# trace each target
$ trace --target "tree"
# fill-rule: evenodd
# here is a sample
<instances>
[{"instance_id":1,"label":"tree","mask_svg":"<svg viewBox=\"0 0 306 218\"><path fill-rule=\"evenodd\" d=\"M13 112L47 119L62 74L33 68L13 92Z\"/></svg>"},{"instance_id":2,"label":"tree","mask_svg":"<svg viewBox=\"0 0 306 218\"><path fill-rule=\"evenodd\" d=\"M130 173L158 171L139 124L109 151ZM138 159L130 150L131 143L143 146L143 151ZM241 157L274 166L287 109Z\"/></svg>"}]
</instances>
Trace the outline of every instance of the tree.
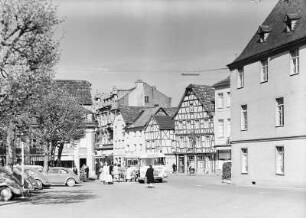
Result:
<instances>
[{"instance_id":1,"label":"tree","mask_svg":"<svg viewBox=\"0 0 306 218\"><path fill-rule=\"evenodd\" d=\"M49 160L54 161L54 157L56 148L59 147L58 157L58 161L60 162L61 152L65 143L69 143L80 139L84 137L85 131L85 125L84 123L86 114L84 108L78 104L77 100L71 96L66 92L55 86L48 95L42 97L33 107L33 114L35 114L36 120L36 124L33 130L34 137L40 139L41 142L43 142L43 146L45 158L44 159L44 166L45 170L47 169Z\"/></svg>"},{"instance_id":2,"label":"tree","mask_svg":"<svg viewBox=\"0 0 306 218\"><path fill-rule=\"evenodd\" d=\"M29 107L41 96L48 92L54 73L54 65L58 62L59 54L59 40L55 40L54 34L55 28L61 21L56 14L57 8L51 1L45 0L29 0L25 1L15 0L0 0L0 84L2 88L0 102L0 126L6 131L7 157L7 164L12 167L13 163L14 140L16 133L16 127L17 123L24 123L21 129L29 129L29 123L24 120L31 119L29 116Z\"/></svg>"}]
</instances>

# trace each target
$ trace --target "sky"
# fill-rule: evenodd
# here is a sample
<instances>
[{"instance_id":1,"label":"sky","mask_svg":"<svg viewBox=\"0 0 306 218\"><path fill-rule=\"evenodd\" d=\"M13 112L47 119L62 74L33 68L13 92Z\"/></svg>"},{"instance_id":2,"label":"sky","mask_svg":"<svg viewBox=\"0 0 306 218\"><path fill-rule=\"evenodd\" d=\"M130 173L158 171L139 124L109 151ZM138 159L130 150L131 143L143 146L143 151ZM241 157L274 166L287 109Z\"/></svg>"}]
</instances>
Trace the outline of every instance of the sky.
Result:
<instances>
[{"instance_id":1,"label":"sky","mask_svg":"<svg viewBox=\"0 0 306 218\"><path fill-rule=\"evenodd\" d=\"M277 0L56 0L58 5L58 14L66 21L57 28L57 32L62 35L61 48L61 58L57 68L56 79L65 79L88 80L92 85L92 96L97 92L110 92L114 86L119 89L134 88L136 80L141 79L172 98L172 106L177 106L188 84L196 84L211 85L227 77L230 73L226 66L234 60L236 56L240 54L259 26L265 19L277 2ZM200 76L182 76L182 73L193 73L195 70Z\"/></svg>"}]
</instances>

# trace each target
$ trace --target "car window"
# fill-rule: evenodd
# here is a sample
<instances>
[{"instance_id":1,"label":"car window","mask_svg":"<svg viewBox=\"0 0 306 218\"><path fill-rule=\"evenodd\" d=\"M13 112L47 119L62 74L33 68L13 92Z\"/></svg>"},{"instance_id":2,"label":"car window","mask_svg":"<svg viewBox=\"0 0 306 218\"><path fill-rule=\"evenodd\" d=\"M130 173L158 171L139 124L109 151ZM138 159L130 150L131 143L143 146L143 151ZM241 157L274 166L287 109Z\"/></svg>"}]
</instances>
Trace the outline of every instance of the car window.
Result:
<instances>
[{"instance_id":1,"label":"car window","mask_svg":"<svg viewBox=\"0 0 306 218\"><path fill-rule=\"evenodd\" d=\"M58 169L49 169L48 173L51 174L57 174L58 173Z\"/></svg>"},{"instance_id":2,"label":"car window","mask_svg":"<svg viewBox=\"0 0 306 218\"><path fill-rule=\"evenodd\" d=\"M60 174L68 174L68 171L61 169L60 172Z\"/></svg>"}]
</instances>

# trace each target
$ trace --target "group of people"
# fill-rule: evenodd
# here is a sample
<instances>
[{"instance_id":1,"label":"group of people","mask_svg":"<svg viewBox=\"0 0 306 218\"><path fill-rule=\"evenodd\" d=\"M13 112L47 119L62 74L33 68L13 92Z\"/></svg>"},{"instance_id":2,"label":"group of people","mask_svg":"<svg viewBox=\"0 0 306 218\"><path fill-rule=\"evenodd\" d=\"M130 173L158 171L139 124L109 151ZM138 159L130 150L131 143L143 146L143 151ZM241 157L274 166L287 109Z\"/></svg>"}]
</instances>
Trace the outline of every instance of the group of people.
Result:
<instances>
[{"instance_id":1,"label":"group of people","mask_svg":"<svg viewBox=\"0 0 306 218\"><path fill-rule=\"evenodd\" d=\"M139 173L129 166L124 170L123 171L119 164L108 164L107 162L103 163L98 162L96 165L96 173L98 181L99 181L105 184L113 184L114 182L125 181L127 182L136 181L139 175ZM154 177L153 172L154 170L151 164L147 171L146 170L146 175L148 186L149 188L153 187L152 183L154 183Z\"/></svg>"},{"instance_id":2,"label":"group of people","mask_svg":"<svg viewBox=\"0 0 306 218\"><path fill-rule=\"evenodd\" d=\"M120 180L120 176L119 167L117 164L110 164L110 165L106 162L101 164L99 163L96 164L96 171L97 179L105 184L108 184L119 181Z\"/></svg>"}]
</instances>

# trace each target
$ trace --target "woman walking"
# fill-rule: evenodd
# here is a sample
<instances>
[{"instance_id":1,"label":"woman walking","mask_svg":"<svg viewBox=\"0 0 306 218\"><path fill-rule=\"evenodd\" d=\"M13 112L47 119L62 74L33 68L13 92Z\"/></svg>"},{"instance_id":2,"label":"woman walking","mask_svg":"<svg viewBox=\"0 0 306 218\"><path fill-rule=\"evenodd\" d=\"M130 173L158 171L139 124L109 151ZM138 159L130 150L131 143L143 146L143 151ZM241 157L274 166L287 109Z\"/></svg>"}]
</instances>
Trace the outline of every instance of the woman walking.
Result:
<instances>
[{"instance_id":1,"label":"woman walking","mask_svg":"<svg viewBox=\"0 0 306 218\"><path fill-rule=\"evenodd\" d=\"M154 182L154 173L153 175L154 169L153 170L152 165L150 165L146 172L146 176L147 180L148 188L154 188L154 186L152 185Z\"/></svg>"}]
</instances>

